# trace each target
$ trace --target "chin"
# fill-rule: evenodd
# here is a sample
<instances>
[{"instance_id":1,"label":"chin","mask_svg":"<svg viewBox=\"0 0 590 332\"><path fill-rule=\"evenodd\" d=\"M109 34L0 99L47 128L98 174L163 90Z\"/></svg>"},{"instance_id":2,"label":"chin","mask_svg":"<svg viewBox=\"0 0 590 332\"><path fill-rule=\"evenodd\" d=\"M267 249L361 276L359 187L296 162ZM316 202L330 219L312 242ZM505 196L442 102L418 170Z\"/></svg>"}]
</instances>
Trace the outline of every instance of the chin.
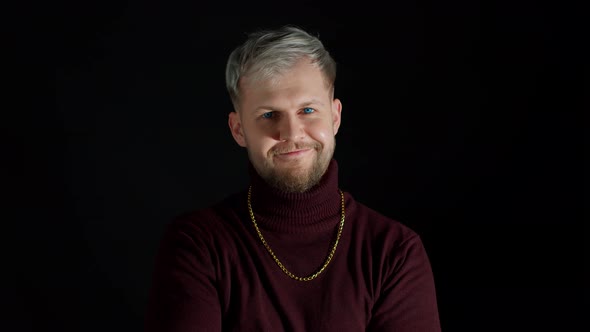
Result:
<instances>
[{"instance_id":1,"label":"chin","mask_svg":"<svg viewBox=\"0 0 590 332\"><path fill-rule=\"evenodd\" d=\"M320 181L310 181L310 178L306 178L302 181L302 177L290 177L286 178L282 178L274 179L276 181L270 181L269 184L279 190L284 192L291 193L302 193L307 191L316 185Z\"/></svg>"},{"instance_id":2,"label":"chin","mask_svg":"<svg viewBox=\"0 0 590 332\"><path fill-rule=\"evenodd\" d=\"M315 150L315 155L304 158L307 160L296 160L289 162L276 161L272 156L258 159L256 163L252 162L261 178L271 186L283 192L294 193L302 193L307 191L319 183L329 164L331 157L329 158L321 153L322 151ZM253 161L252 155L250 153L250 160Z\"/></svg>"},{"instance_id":3,"label":"chin","mask_svg":"<svg viewBox=\"0 0 590 332\"><path fill-rule=\"evenodd\" d=\"M269 184L278 189L285 192L296 193L300 193L308 191L319 183L326 169L325 165L319 164L316 160L313 164L301 169L285 170L284 172L278 171L272 172L272 174L266 179Z\"/></svg>"}]
</instances>

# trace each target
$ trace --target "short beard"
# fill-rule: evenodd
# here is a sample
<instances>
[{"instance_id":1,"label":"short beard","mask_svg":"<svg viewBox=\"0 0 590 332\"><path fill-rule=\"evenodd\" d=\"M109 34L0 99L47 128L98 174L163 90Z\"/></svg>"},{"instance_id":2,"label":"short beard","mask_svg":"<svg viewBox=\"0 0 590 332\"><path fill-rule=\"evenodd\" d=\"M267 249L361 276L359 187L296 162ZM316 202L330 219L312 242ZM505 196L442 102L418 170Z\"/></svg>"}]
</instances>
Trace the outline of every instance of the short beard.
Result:
<instances>
[{"instance_id":1,"label":"short beard","mask_svg":"<svg viewBox=\"0 0 590 332\"><path fill-rule=\"evenodd\" d=\"M327 169L332 158L335 147L335 140L333 146L327 150L325 154L322 154L323 150L321 146L314 146L317 156L311 165L311 169L307 172L296 172L289 169L281 169L280 171L270 165L265 160L263 170L255 167L259 175L271 186L285 193L303 193L311 189L319 183Z\"/></svg>"}]
</instances>

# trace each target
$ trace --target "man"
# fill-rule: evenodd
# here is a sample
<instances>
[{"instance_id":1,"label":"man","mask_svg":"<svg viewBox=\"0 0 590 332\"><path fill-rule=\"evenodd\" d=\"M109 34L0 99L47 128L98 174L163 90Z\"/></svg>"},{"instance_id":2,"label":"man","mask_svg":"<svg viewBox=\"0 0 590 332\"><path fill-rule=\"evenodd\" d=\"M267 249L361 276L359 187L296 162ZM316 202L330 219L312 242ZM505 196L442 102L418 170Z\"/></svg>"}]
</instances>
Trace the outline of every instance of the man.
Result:
<instances>
[{"instance_id":1,"label":"man","mask_svg":"<svg viewBox=\"0 0 590 332\"><path fill-rule=\"evenodd\" d=\"M235 142L248 150L250 186L213 206L186 214L169 224L158 251L146 321L146 331L186 332L191 331L439 331L440 327L431 266L419 236L410 229L355 201L351 194L338 188L338 165L333 156L335 140L341 121L342 103L334 98L335 62L317 38L296 27L284 27L279 30L255 32L229 56L226 71L226 83L235 111L230 113L228 123Z\"/></svg>"}]
</instances>

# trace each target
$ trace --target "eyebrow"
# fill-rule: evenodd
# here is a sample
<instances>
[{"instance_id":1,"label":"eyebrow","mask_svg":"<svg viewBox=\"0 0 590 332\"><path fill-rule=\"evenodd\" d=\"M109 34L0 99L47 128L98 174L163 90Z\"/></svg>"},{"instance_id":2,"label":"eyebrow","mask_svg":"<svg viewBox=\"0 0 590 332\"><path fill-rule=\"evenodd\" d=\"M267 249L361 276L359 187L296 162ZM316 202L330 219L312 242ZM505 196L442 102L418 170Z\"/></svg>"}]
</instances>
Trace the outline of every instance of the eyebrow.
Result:
<instances>
[{"instance_id":1,"label":"eyebrow","mask_svg":"<svg viewBox=\"0 0 590 332\"><path fill-rule=\"evenodd\" d=\"M306 107L312 105L316 105L325 106L325 104L319 100L317 99L310 99L312 100L305 101L298 105L298 108L301 108ZM256 108L255 111L266 110L270 110L275 111L280 110L279 108L268 105L264 105Z\"/></svg>"}]
</instances>

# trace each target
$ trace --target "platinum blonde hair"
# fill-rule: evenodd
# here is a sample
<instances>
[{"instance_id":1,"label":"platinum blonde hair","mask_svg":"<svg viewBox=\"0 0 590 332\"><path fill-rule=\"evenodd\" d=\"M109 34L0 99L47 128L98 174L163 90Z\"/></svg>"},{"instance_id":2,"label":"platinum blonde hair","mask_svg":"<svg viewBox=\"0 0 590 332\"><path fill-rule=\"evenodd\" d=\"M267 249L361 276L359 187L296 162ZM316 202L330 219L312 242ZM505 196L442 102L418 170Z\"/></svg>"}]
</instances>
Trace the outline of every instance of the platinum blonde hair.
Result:
<instances>
[{"instance_id":1,"label":"platinum blonde hair","mask_svg":"<svg viewBox=\"0 0 590 332\"><path fill-rule=\"evenodd\" d=\"M307 58L322 71L327 87L333 89L336 76L336 64L334 60L318 38L295 26L285 26L275 30L264 30L250 33L246 41L231 52L227 62L225 75L226 81L226 87L230 95L233 104L236 110L240 96L239 89L240 79L246 77L252 81L272 79L289 69L300 59Z\"/></svg>"}]
</instances>

